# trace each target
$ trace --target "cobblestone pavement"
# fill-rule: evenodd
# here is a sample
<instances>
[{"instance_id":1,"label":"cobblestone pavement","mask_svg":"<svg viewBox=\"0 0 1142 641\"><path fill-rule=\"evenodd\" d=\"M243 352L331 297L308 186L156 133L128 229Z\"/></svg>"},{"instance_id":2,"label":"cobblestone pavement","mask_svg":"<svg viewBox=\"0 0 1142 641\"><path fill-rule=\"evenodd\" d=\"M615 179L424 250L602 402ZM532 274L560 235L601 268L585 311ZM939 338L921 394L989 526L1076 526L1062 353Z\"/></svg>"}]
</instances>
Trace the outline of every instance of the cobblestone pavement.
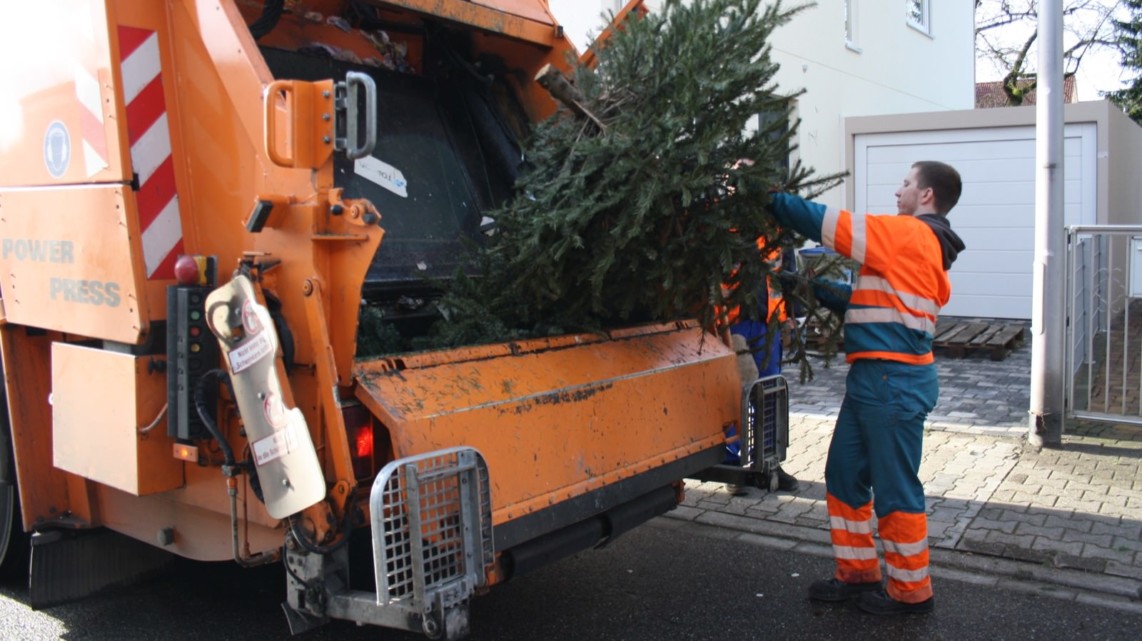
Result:
<instances>
[{"instance_id":1,"label":"cobblestone pavement","mask_svg":"<svg viewBox=\"0 0 1142 641\"><path fill-rule=\"evenodd\" d=\"M1025 444L1030 380L1030 340L1026 341L1002 361L990 361L984 354L955 359L937 357L941 383L941 400L929 417L920 472L926 491L934 576L971 572L977 580L1029 580L1033 588L1064 599L1092 600L1142 613L1142 428L1136 426L1067 422L1062 447L1037 450ZM840 359L829 368L816 366L813 381L800 384L789 371L790 447L783 468L801 480L796 493L772 493L749 487L744 496L732 496L721 483L687 481L687 500L670 516L772 537L784 545L802 545L826 551L829 540L823 476L826 451L842 397L847 366Z\"/></svg>"}]
</instances>

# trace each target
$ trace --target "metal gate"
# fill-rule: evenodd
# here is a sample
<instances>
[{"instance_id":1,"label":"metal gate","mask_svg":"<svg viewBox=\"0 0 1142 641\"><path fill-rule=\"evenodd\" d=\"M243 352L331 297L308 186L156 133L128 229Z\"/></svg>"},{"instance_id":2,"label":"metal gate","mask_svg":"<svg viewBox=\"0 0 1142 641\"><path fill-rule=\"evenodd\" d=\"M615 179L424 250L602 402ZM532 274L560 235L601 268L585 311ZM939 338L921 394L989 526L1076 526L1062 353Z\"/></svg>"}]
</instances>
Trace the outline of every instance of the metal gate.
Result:
<instances>
[{"instance_id":1,"label":"metal gate","mask_svg":"<svg viewBox=\"0 0 1142 641\"><path fill-rule=\"evenodd\" d=\"M1142 425L1142 276L1142 226L1110 225L1083 225L1067 227L1065 364L1064 371L1066 400L1065 409L1066 418Z\"/></svg>"}]
</instances>

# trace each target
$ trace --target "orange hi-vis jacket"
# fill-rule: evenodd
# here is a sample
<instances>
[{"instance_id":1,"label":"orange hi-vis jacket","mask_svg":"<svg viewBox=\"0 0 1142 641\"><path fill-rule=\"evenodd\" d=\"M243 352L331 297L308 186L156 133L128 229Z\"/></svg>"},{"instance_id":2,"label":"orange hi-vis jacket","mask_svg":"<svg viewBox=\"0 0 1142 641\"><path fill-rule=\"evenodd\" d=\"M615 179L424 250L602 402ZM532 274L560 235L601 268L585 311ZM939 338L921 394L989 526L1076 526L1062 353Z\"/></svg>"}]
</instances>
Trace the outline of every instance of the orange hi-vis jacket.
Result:
<instances>
[{"instance_id":1,"label":"orange hi-vis jacket","mask_svg":"<svg viewBox=\"0 0 1142 641\"><path fill-rule=\"evenodd\" d=\"M744 320L757 320L763 323L780 322L787 320L788 316L782 292L772 286L771 280L767 278L767 306L765 318L753 318L749 315L742 315L739 307L730 308L726 313L726 325L732 326Z\"/></svg>"},{"instance_id":2,"label":"orange hi-vis jacket","mask_svg":"<svg viewBox=\"0 0 1142 641\"><path fill-rule=\"evenodd\" d=\"M743 320L759 320L764 323L773 321L780 322L787 320L786 308L781 290L772 286L772 279L767 279L767 306L765 319L753 318L748 313ZM740 308L734 307L727 310L725 314L727 326L731 326L739 322L743 319ZM777 265L782 256L779 249L770 252L766 259L771 264ZM764 237L757 239L757 246L760 252L766 247L766 241Z\"/></svg>"},{"instance_id":3,"label":"orange hi-vis jacket","mask_svg":"<svg viewBox=\"0 0 1142 641\"><path fill-rule=\"evenodd\" d=\"M787 316L782 293L773 287L768 287L768 301L766 319L758 319L761 323L777 322L779 323L787 320ZM734 307L727 310L725 317L725 322L726 326L732 326L744 320L739 307Z\"/></svg>"},{"instance_id":4,"label":"orange hi-vis jacket","mask_svg":"<svg viewBox=\"0 0 1142 641\"><path fill-rule=\"evenodd\" d=\"M790 194L779 193L773 195L772 210L779 223L860 263L861 267L853 286L834 288L835 299L832 303L818 292L823 305L844 309L846 360L879 359L919 365L933 363L932 344L938 313L950 298L951 288L946 271L964 245L942 216L875 215L859 214L814 203Z\"/></svg>"}]
</instances>

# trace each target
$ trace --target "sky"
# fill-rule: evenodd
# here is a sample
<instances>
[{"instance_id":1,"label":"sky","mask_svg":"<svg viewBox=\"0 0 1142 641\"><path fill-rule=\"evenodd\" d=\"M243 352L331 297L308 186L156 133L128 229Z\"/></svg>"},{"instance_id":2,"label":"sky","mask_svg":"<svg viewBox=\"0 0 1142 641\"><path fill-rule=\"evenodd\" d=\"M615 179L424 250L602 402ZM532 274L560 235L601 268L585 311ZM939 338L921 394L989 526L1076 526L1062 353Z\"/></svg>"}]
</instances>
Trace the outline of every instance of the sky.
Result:
<instances>
[{"instance_id":1,"label":"sky","mask_svg":"<svg viewBox=\"0 0 1142 641\"><path fill-rule=\"evenodd\" d=\"M1078 97L1079 101L1098 100L1102 99L1101 92L1114 90L1122 88L1131 78L1128 73L1125 77L1120 64L1121 58L1116 54L1110 54L1099 52L1085 58L1076 74Z\"/></svg>"},{"instance_id":2,"label":"sky","mask_svg":"<svg viewBox=\"0 0 1142 641\"><path fill-rule=\"evenodd\" d=\"M1101 92L1116 90L1121 88L1135 76L1133 70L1124 71L1121 66L1121 58L1117 52L1104 49L1095 49L1085 55L1076 73L1077 81L1078 99L1082 101L1102 99ZM1069 28L1089 31L1088 25L1100 8L1116 8L1121 12L1115 16L1123 20L1127 17L1116 0L1062 0L1064 7L1086 2L1099 6L1092 10L1068 19L1070 23L1064 25L1064 49L1074 40L1067 32ZM992 81L1000 79L1004 73L989 61L977 59L976 81ZM1024 42L1036 24L1011 25L1003 36L1006 43ZM986 0L979 12L987 12L989 7L999 5L998 0ZM1029 3L1033 0L1011 0L1016 5ZM1037 50L1033 47L1030 54L1033 60L1037 60ZM981 17L977 13L977 22Z\"/></svg>"}]
</instances>

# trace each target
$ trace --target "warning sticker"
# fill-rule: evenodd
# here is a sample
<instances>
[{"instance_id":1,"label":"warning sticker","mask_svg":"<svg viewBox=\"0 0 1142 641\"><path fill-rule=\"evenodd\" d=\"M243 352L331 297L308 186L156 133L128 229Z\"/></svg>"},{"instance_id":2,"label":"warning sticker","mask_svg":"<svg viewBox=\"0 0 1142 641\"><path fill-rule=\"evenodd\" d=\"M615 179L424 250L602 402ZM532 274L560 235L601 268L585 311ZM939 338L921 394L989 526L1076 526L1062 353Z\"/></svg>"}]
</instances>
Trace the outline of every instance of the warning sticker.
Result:
<instances>
[{"instance_id":1,"label":"warning sticker","mask_svg":"<svg viewBox=\"0 0 1142 641\"><path fill-rule=\"evenodd\" d=\"M266 333L259 333L228 353L231 372L236 374L250 367L263 358L273 353L273 345Z\"/></svg>"},{"instance_id":2,"label":"warning sticker","mask_svg":"<svg viewBox=\"0 0 1142 641\"><path fill-rule=\"evenodd\" d=\"M242 320L245 332L248 335L258 334L262 329L260 321L255 311L254 304L250 299L246 299L242 305Z\"/></svg>"},{"instance_id":3,"label":"warning sticker","mask_svg":"<svg viewBox=\"0 0 1142 641\"><path fill-rule=\"evenodd\" d=\"M285 406L282 402L277 394L271 391L266 394L263 403L263 409L266 420L273 428L280 428L285 425L287 419Z\"/></svg>"},{"instance_id":4,"label":"warning sticker","mask_svg":"<svg viewBox=\"0 0 1142 641\"><path fill-rule=\"evenodd\" d=\"M407 187L407 181L400 170L372 156L366 156L355 161L354 170L356 174L393 193L404 198L408 198Z\"/></svg>"},{"instance_id":5,"label":"warning sticker","mask_svg":"<svg viewBox=\"0 0 1142 641\"><path fill-rule=\"evenodd\" d=\"M254 442L251 447L256 465L260 466L287 455L298 448L299 442L296 433L297 429L296 424L292 424L285 429L277 431L271 435Z\"/></svg>"}]
</instances>

